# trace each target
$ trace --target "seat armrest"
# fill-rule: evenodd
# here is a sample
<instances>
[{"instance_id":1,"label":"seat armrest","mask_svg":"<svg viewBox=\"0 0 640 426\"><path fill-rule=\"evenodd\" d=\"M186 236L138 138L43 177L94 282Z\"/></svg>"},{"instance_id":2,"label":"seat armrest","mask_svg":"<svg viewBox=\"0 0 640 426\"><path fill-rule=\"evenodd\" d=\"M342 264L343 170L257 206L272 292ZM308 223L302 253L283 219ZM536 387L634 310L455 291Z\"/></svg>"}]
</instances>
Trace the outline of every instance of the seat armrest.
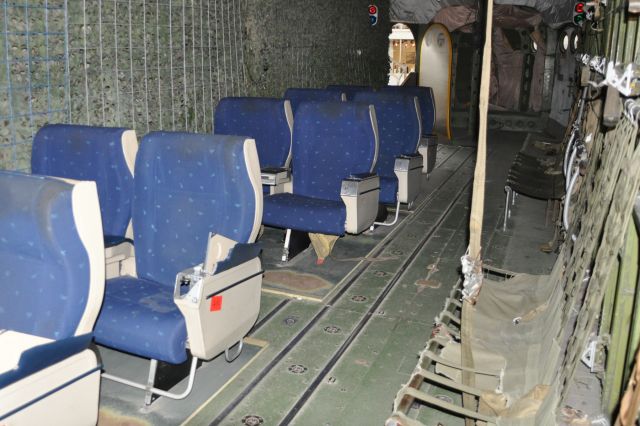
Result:
<instances>
[{"instance_id":1,"label":"seat armrest","mask_svg":"<svg viewBox=\"0 0 640 426\"><path fill-rule=\"evenodd\" d=\"M106 279L116 278L125 275L136 276L135 263L135 253L134 246L130 241L126 241L114 246L105 248L105 257L106 267L105 271Z\"/></svg>"},{"instance_id":2,"label":"seat armrest","mask_svg":"<svg viewBox=\"0 0 640 426\"><path fill-rule=\"evenodd\" d=\"M431 135L427 137L422 137L418 148L418 152L423 156L423 168L422 173L426 174L430 174L433 170L435 166L438 146L437 141L437 135Z\"/></svg>"},{"instance_id":3,"label":"seat armrest","mask_svg":"<svg viewBox=\"0 0 640 426\"><path fill-rule=\"evenodd\" d=\"M419 153L412 154L407 154L401 155L396 157L394 165L394 171L409 171L415 169L422 168L423 162L423 156Z\"/></svg>"},{"instance_id":4,"label":"seat armrest","mask_svg":"<svg viewBox=\"0 0 640 426\"><path fill-rule=\"evenodd\" d=\"M260 246L256 244L237 244L230 249L226 258L217 262L213 274L206 272L200 264L177 274L174 289L174 300L185 319L191 353L198 358L208 360L236 344L248 333L258 317L260 302L263 269L259 258Z\"/></svg>"},{"instance_id":5,"label":"seat armrest","mask_svg":"<svg viewBox=\"0 0 640 426\"><path fill-rule=\"evenodd\" d=\"M261 179L263 185L271 186L275 186L283 184L286 182L290 181L290 170L286 168L270 167L265 167L261 169Z\"/></svg>"},{"instance_id":6,"label":"seat armrest","mask_svg":"<svg viewBox=\"0 0 640 426\"><path fill-rule=\"evenodd\" d=\"M347 181L354 181L359 182L367 180L374 179L378 177L378 175L374 173L358 173L356 174L352 174L344 180Z\"/></svg>"},{"instance_id":7,"label":"seat armrest","mask_svg":"<svg viewBox=\"0 0 640 426\"><path fill-rule=\"evenodd\" d=\"M98 416L98 403L100 380L100 366L93 351L87 348L91 341L91 333L55 341L9 330L0 335L0 365L11 360L2 357L7 355L7 350L20 351L20 355L11 364L12 369L0 375L0 424L96 424Z\"/></svg>"},{"instance_id":8,"label":"seat armrest","mask_svg":"<svg viewBox=\"0 0 640 426\"><path fill-rule=\"evenodd\" d=\"M345 229L347 233L357 234L369 228L373 223L377 215L378 209L380 186L380 179L378 175L368 173L366 174L351 175L342 181L341 192L341 197L346 208L346 218Z\"/></svg>"},{"instance_id":9,"label":"seat armrest","mask_svg":"<svg viewBox=\"0 0 640 426\"><path fill-rule=\"evenodd\" d=\"M52 341L25 349L21 354L17 365L13 368L1 374L0 375L0 389L8 386L30 375L34 374L51 366L82 351L88 347L93 337L91 333L82 335L70 337L62 340ZM13 337L16 333L7 333L4 337L9 338ZM0 343L2 339L0 336Z\"/></svg>"},{"instance_id":10,"label":"seat armrest","mask_svg":"<svg viewBox=\"0 0 640 426\"><path fill-rule=\"evenodd\" d=\"M437 146L438 142L438 139L437 134L430 133L432 134L423 134L421 137L419 145L424 146Z\"/></svg>"},{"instance_id":11,"label":"seat armrest","mask_svg":"<svg viewBox=\"0 0 640 426\"><path fill-rule=\"evenodd\" d=\"M398 180L398 198L399 202L411 205L419 194L422 177L421 176L424 164L423 157L419 152L413 154L403 155L396 157L394 167L394 172Z\"/></svg>"},{"instance_id":12,"label":"seat armrest","mask_svg":"<svg viewBox=\"0 0 640 426\"><path fill-rule=\"evenodd\" d=\"M372 190L379 189L380 185L380 180L377 174L368 173L364 174L351 175L343 180L341 187L341 196L354 196L363 194Z\"/></svg>"}]
</instances>

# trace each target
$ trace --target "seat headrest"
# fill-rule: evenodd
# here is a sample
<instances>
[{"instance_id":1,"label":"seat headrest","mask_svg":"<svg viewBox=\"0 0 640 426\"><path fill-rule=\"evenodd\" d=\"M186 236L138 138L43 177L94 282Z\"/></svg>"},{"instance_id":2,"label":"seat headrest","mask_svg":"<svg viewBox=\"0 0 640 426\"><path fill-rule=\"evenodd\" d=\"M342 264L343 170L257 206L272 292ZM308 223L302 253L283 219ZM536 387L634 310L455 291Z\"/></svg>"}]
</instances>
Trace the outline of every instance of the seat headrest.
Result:
<instances>
[{"instance_id":1,"label":"seat headrest","mask_svg":"<svg viewBox=\"0 0 640 426\"><path fill-rule=\"evenodd\" d=\"M293 113L296 114L298 109L302 103L306 102L333 101L343 101L343 93L339 91L313 88L288 88L284 94L284 98L290 101Z\"/></svg>"},{"instance_id":2,"label":"seat headrest","mask_svg":"<svg viewBox=\"0 0 640 426\"><path fill-rule=\"evenodd\" d=\"M124 236L130 220L130 208L133 191L133 170L137 148L137 140L135 131L123 128L58 124L43 126L34 137L31 163L32 173L81 180L95 181L98 188L104 231L104 235Z\"/></svg>"},{"instance_id":3,"label":"seat headrest","mask_svg":"<svg viewBox=\"0 0 640 426\"><path fill-rule=\"evenodd\" d=\"M47 177L2 171L0 175L0 282L0 329L8 329L57 340L92 331L104 295L104 250L97 190L94 182L73 182Z\"/></svg>"},{"instance_id":4,"label":"seat headrest","mask_svg":"<svg viewBox=\"0 0 640 426\"><path fill-rule=\"evenodd\" d=\"M394 170L395 158L400 155L411 154L417 152L421 134L421 124L419 106L416 96L406 93L386 91L382 92L361 92L355 95L354 101L370 104L375 107L380 140L380 150L376 170L381 176L390 176L395 177Z\"/></svg>"},{"instance_id":5,"label":"seat headrest","mask_svg":"<svg viewBox=\"0 0 640 426\"><path fill-rule=\"evenodd\" d=\"M172 287L177 273L204 261L209 232L215 233L242 243L253 242L258 233L262 217L262 192L259 163L254 141L245 137L175 132L153 132L143 137L136 162L136 174L133 207L133 226L138 277L152 280Z\"/></svg>"},{"instance_id":6,"label":"seat headrest","mask_svg":"<svg viewBox=\"0 0 640 426\"><path fill-rule=\"evenodd\" d=\"M228 97L220 100L215 112L214 134L243 136L253 138L256 142L261 167L287 167L290 160L292 135L293 117L289 100L270 98L244 97Z\"/></svg>"},{"instance_id":7,"label":"seat headrest","mask_svg":"<svg viewBox=\"0 0 640 426\"><path fill-rule=\"evenodd\" d=\"M382 91L391 92L406 93L418 97L422 119L422 134L426 136L431 134L433 132L433 128L436 117L436 109L432 87L412 86L387 86L380 89Z\"/></svg>"},{"instance_id":8,"label":"seat headrest","mask_svg":"<svg viewBox=\"0 0 640 426\"><path fill-rule=\"evenodd\" d=\"M352 102L305 102L300 107L294 123L294 137L292 171L293 175L293 190L295 194L330 200L341 200L340 196L341 180L352 174L373 172L378 154L378 136L374 109L367 104Z\"/></svg>"}]
</instances>

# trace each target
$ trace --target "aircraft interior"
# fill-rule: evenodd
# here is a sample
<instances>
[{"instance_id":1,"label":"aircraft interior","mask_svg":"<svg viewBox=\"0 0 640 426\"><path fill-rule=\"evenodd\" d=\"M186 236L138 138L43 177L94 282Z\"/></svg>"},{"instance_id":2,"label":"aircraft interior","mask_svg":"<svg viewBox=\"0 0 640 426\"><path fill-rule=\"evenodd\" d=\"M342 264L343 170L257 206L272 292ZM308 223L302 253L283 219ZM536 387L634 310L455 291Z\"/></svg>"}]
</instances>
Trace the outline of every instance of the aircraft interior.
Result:
<instances>
[{"instance_id":1,"label":"aircraft interior","mask_svg":"<svg viewBox=\"0 0 640 426\"><path fill-rule=\"evenodd\" d=\"M439 426L638 425L640 406L640 152L638 133L640 110L640 0L330 0L326 2L266 0L2 0L0 10L0 426L43 425L196 425Z\"/></svg>"}]
</instances>

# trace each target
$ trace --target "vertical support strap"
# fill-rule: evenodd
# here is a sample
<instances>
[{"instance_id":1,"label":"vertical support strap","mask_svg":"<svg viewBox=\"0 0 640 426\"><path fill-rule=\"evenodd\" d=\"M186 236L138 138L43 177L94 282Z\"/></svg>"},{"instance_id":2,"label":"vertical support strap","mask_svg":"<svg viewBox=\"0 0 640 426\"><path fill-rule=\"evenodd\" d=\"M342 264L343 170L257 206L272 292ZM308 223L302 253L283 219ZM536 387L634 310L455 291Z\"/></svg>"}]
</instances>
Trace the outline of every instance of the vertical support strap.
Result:
<instances>
[{"instance_id":1,"label":"vertical support strap","mask_svg":"<svg viewBox=\"0 0 640 426\"><path fill-rule=\"evenodd\" d=\"M476 166L474 176L473 191L470 222L470 230L469 255L471 259L479 259L481 252L481 239L485 189L486 161L487 124L491 68L493 15L493 0L488 0L487 5L485 40L483 58L480 95L479 102L479 129Z\"/></svg>"},{"instance_id":2,"label":"vertical support strap","mask_svg":"<svg viewBox=\"0 0 640 426\"><path fill-rule=\"evenodd\" d=\"M493 6L493 0L487 0L485 40L484 45L479 103L479 127L476 166L474 176L472 202L469 227L470 231L470 237L467 260L474 262L475 266L470 274L479 274L477 278L482 279L481 260L481 243L485 190L487 130L492 52ZM461 359L463 367L473 368L474 363L470 339L472 332L471 327L475 298L480 290L478 285L473 292L465 297L462 310L461 339ZM475 411L477 407L475 397L467 393L463 393L463 408ZM475 386L475 375L466 369L462 371L462 384L471 387ZM466 418L465 425L472 426L475 422L472 418Z\"/></svg>"}]
</instances>

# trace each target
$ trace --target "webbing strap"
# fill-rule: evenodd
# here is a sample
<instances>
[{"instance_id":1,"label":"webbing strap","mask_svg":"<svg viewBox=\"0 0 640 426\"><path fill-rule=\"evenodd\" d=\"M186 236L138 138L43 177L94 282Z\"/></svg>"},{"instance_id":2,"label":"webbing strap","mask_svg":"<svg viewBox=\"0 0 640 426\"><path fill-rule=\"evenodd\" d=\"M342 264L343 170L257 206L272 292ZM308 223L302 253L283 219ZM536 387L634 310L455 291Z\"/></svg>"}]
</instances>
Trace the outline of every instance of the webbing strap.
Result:
<instances>
[{"instance_id":1,"label":"webbing strap","mask_svg":"<svg viewBox=\"0 0 640 426\"><path fill-rule=\"evenodd\" d=\"M493 11L493 0L488 0L487 3L485 35L479 103L479 134L476 165L474 176L472 200L469 228L470 232L470 239L467 257L477 264L475 269L480 269L480 281L482 274L480 266L481 262L481 242L485 192L486 158L487 128L491 67L492 45ZM462 366L472 369L474 365L470 339L472 333L471 326L471 316L474 308L471 301L465 297L462 310L461 339L461 356ZM475 384L475 374L467 370L462 370L462 384L472 388ZM475 411L477 407L475 398L467 393L463 393L463 406L467 409ZM479 287L478 285L471 294L467 294L472 301L478 293ZM473 425L474 421L468 415L465 421L466 426Z\"/></svg>"},{"instance_id":2,"label":"webbing strap","mask_svg":"<svg viewBox=\"0 0 640 426\"><path fill-rule=\"evenodd\" d=\"M485 39L482 66L481 82L479 100L479 127L476 165L474 175L472 202L470 218L470 229L469 256L473 259L479 259L481 254L481 240L485 190L486 160L487 125L491 70L492 42L493 14L493 0L488 0L487 5Z\"/></svg>"}]
</instances>

